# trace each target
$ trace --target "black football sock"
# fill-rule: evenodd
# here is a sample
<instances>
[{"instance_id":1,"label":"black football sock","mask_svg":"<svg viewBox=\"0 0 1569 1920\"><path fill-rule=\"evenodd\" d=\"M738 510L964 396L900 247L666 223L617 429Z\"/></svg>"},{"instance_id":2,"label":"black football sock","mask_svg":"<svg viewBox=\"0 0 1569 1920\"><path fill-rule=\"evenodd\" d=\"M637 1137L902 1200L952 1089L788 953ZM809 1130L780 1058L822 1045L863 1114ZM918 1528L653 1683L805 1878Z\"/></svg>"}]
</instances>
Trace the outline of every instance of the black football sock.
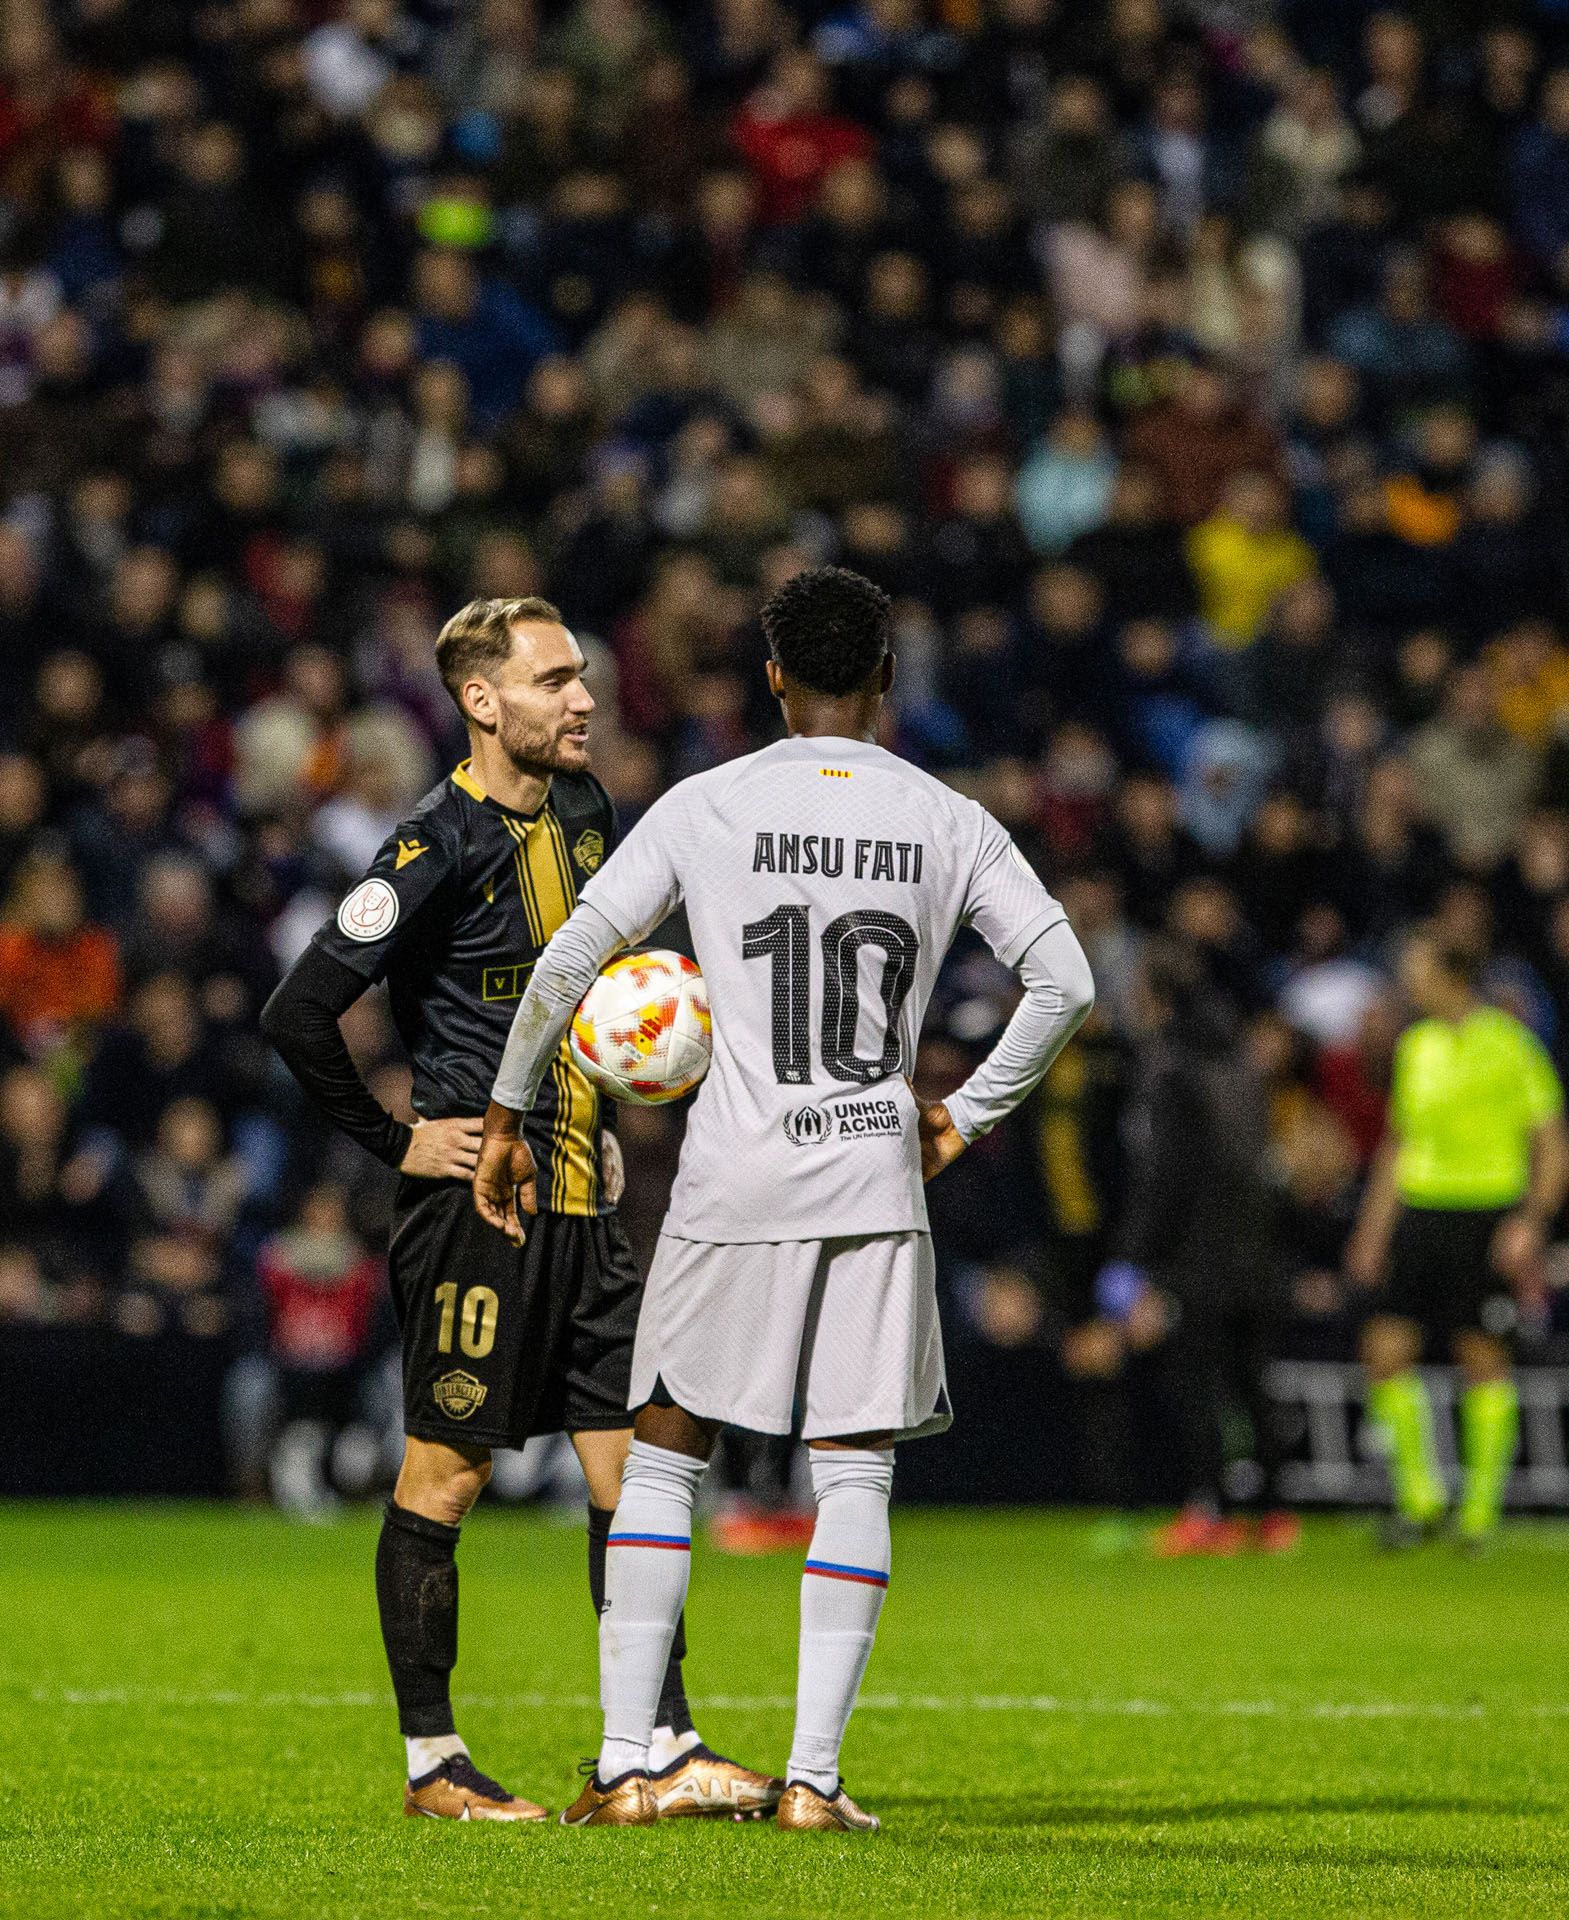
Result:
<instances>
[{"instance_id":1,"label":"black football sock","mask_svg":"<svg viewBox=\"0 0 1569 1920\"><path fill-rule=\"evenodd\" d=\"M450 1696L450 1677L457 1657L458 1577L455 1555L460 1530L407 1510L388 1500L376 1555L376 1586L381 1628L397 1704L400 1732L406 1737L435 1737L456 1732Z\"/></svg>"},{"instance_id":2,"label":"black football sock","mask_svg":"<svg viewBox=\"0 0 1569 1920\"><path fill-rule=\"evenodd\" d=\"M604 1610L606 1574L606 1545L615 1509L605 1509L590 1502L588 1509L588 1568L590 1592L596 1619Z\"/></svg>"},{"instance_id":3,"label":"black football sock","mask_svg":"<svg viewBox=\"0 0 1569 1920\"><path fill-rule=\"evenodd\" d=\"M673 1641L656 1713L656 1727L669 1727L678 1737L694 1731L694 1724L685 1691L682 1665L686 1652L684 1609L677 1621Z\"/></svg>"},{"instance_id":4,"label":"black football sock","mask_svg":"<svg viewBox=\"0 0 1569 1920\"><path fill-rule=\"evenodd\" d=\"M682 1665L686 1651L683 1611L677 1622L674 1639L658 1703L656 1725L670 1728L677 1736L694 1731L693 1721L685 1692ZM604 1606L606 1546L614 1511L591 1504L588 1509L588 1553L590 1590L596 1614L601 1614Z\"/></svg>"}]
</instances>

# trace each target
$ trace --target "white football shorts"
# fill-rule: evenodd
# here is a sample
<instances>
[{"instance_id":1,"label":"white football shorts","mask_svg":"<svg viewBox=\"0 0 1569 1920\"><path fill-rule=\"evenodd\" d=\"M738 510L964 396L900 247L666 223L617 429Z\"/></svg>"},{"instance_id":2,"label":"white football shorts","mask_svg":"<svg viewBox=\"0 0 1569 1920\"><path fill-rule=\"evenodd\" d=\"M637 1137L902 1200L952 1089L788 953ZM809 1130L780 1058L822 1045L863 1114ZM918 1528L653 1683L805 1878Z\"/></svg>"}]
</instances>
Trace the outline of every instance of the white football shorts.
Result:
<instances>
[{"instance_id":1,"label":"white football shorts","mask_svg":"<svg viewBox=\"0 0 1569 1920\"><path fill-rule=\"evenodd\" d=\"M643 1406L659 1381L674 1403L695 1416L766 1433L787 1434L799 1404L804 1439L885 1433L908 1440L945 1430L951 1423L935 1285L935 1261L929 1233L909 1231L812 1241L707 1243L661 1235L648 1277L636 1335L629 1406Z\"/></svg>"}]
</instances>

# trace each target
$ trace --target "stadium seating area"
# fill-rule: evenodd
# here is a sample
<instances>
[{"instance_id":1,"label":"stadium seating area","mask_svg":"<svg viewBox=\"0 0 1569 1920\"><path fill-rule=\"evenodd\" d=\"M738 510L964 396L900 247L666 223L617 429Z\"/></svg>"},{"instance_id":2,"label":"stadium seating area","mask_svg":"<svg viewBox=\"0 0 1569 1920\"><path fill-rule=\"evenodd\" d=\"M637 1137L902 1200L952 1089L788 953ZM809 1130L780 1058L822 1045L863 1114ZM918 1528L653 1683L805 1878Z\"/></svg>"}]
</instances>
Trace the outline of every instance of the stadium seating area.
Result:
<instances>
[{"instance_id":1,"label":"stadium seating area","mask_svg":"<svg viewBox=\"0 0 1569 1920\"><path fill-rule=\"evenodd\" d=\"M870 0L840 5L636 0L9 0L0 23L0 1359L14 1376L61 1342L184 1342L206 1354L343 1372L375 1355L388 1331L367 1304L389 1176L316 1123L254 1029L265 994L407 806L462 755L461 730L430 662L438 623L471 594L548 593L592 653L599 769L629 822L668 782L772 738L756 609L802 565L840 559L895 595L900 669L889 743L985 800L1065 900L1099 979L1099 1008L1030 1109L933 1189L960 1400L989 1408L953 1492L1019 1491L988 1464L1054 1400L1055 1492L1142 1495L1140 1369L1160 1334L1103 1315L1092 1285L1116 1224L1122 1109L1138 1058L1126 998L1141 937L1163 927L1201 948L1272 1085L1281 1204L1279 1351L1303 1359L1353 1351L1338 1252L1374 1141L1399 1013L1388 983L1392 941L1420 915L1492 953L1487 986L1569 1058L1569 17L1554 1L1377 9L1343 0ZM955 1083L1007 1014L1009 977L969 948L947 969L922 1067L934 1089ZM647 1245L674 1153L670 1115L628 1114L632 1226ZM390 1106L408 1087L375 999L351 1015L355 1052ZM1551 1291L1525 1311L1531 1352L1553 1356L1559 1317ZM160 1373L155 1419L179 1441L180 1397ZM304 1327L283 1307L306 1287L333 1304Z\"/></svg>"}]
</instances>

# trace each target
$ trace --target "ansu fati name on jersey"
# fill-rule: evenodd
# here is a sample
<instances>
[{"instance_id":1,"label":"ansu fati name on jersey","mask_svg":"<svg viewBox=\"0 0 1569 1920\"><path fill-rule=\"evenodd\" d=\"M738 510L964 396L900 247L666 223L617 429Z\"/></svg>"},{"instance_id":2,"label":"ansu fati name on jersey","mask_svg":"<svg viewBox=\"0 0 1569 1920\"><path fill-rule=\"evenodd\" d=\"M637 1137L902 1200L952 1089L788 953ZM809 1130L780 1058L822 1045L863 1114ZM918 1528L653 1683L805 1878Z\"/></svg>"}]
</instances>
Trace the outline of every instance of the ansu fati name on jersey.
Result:
<instances>
[{"instance_id":1,"label":"ansu fati name on jersey","mask_svg":"<svg viewBox=\"0 0 1569 1920\"><path fill-rule=\"evenodd\" d=\"M924 850L921 843L859 837L852 842L841 836L760 831L756 832L752 871L781 874L820 875L832 879L846 875L847 849L854 847L849 856L849 871L854 879L910 884L921 882Z\"/></svg>"}]
</instances>

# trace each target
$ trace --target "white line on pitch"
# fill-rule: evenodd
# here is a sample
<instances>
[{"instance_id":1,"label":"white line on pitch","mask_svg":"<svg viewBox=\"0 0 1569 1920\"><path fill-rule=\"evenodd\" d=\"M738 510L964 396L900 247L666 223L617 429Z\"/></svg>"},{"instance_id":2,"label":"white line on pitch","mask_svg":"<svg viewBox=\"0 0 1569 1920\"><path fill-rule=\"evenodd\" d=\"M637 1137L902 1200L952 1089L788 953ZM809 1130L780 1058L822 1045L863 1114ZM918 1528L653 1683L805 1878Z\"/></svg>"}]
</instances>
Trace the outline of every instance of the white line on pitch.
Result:
<instances>
[{"instance_id":1,"label":"white line on pitch","mask_svg":"<svg viewBox=\"0 0 1569 1920\"><path fill-rule=\"evenodd\" d=\"M1173 1701L1149 1699L1074 1699L1041 1694L1017 1695L990 1694L958 1695L876 1693L862 1696L859 1708L876 1712L1007 1713L1132 1719L1191 1716L1220 1718L1399 1719L1466 1721L1492 1716L1569 1719L1569 1703L1236 1700L1228 1701ZM145 1705L202 1708L384 1709L392 1707L392 1694L373 1691L314 1692L217 1690L197 1691L136 1687L29 1689L31 1703L45 1707ZM592 1710L600 1704L594 1695L515 1693L502 1695L458 1694L456 1704L486 1710ZM720 1711L793 1711L794 1698L786 1695L701 1695L697 1704Z\"/></svg>"}]
</instances>

